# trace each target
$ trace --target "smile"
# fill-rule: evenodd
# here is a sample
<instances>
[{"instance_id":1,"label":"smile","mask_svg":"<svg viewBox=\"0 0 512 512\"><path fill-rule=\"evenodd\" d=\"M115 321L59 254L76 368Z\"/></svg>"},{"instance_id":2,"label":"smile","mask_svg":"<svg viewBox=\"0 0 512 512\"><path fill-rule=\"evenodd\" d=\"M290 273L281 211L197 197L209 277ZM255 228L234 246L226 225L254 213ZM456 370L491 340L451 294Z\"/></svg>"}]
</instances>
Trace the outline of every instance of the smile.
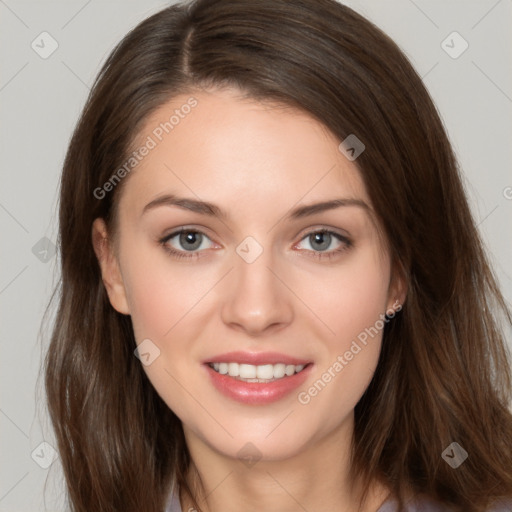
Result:
<instances>
[{"instance_id":1,"label":"smile","mask_svg":"<svg viewBox=\"0 0 512 512\"><path fill-rule=\"evenodd\" d=\"M305 365L294 365L282 363L259 365L243 364L235 362L218 362L208 364L212 369L222 375L227 375L232 378L246 382L253 382L266 383L292 376L297 373L299 373L304 369Z\"/></svg>"},{"instance_id":2,"label":"smile","mask_svg":"<svg viewBox=\"0 0 512 512\"><path fill-rule=\"evenodd\" d=\"M314 363L294 365L281 363L259 365L231 362L212 362L201 365L207 372L210 382L216 390L226 397L239 403L251 405L264 405L278 401L288 396L296 389L302 385L311 373Z\"/></svg>"}]
</instances>

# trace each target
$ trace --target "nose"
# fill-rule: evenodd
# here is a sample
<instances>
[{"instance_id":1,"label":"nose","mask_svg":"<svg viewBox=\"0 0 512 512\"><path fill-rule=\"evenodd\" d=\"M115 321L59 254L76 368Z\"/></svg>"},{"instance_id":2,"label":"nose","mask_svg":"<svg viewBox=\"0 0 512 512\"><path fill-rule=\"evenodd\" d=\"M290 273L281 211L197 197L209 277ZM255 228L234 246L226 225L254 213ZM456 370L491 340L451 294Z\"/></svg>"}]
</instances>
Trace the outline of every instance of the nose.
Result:
<instances>
[{"instance_id":1,"label":"nose","mask_svg":"<svg viewBox=\"0 0 512 512\"><path fill-rule=\"evenodd\" d=\"M237 254L234 255L234 267L225 283L225 290L223 294L225 298L222 309L222 321L231 328L245 333L251 336L260 336L271 331L281 329L290 324L294 315L292 302L293 294L287 286L286 281L286 272L272 261L272 250L263 250L262 254L254 261L249 263Z\"/></svg>"}]
</instances>

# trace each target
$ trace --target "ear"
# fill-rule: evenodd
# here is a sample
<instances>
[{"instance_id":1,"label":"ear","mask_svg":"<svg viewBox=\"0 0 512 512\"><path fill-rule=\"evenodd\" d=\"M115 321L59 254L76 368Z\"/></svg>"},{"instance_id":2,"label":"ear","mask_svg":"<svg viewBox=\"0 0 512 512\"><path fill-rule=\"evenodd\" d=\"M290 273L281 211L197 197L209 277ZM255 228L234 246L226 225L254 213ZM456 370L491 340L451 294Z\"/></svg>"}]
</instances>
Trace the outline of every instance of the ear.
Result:
<instances>
[{"instance_id":1,"label":"ear","mask_svg":"<svg viewBox=\"0 0 512 512\"><path fill-rule=\"evenodd\" d=\"M393 266L392 271L388 294L388 300L387 309L393 309L396 311L402 310L407 294L407 283L404 270L401 265L397 263L397 264Z\"/></svg>"},{"instance_id":2,"label":"ear","mask_svg":"<svg viewBox=\"0 0 512 512\"><path fill-rule=\"evenodd\" d=\"M109 240L105 222L101 217L94 220L92 228L92 244L101 269L102 279L113 308L120 313L128 315L130 314L125 288L119 266L119 263L113 249L111 240Z\"/></svg>"}]
</instances>

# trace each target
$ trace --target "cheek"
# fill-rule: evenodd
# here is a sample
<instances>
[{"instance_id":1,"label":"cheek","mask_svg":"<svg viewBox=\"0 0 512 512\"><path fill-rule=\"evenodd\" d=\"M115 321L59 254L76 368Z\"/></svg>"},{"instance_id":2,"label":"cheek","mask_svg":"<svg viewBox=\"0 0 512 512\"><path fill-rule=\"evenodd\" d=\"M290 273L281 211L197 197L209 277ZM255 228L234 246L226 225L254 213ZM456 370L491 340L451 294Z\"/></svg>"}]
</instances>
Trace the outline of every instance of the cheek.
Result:
<instances>
[{"instance_id":1,"label":"cheek","mask_svg":"<svg viewBox=\"0 0 512 512\"><path fill-rule=\"evenodd\" d=\"M385 322L381 319L385 312L388 299L388 287L390 275L388 261L374 250L360 253L336 278L329 282L328 290L323 292L322 299L329 324L335 335L324 338L328 347L326 357L322 359L315 373L297 395L297 401L311 417L325 418L323 429L328 430L341 422L355 406L367 388L377 367ZM323 413L329 410L328 419Z\"/></svg>"},{"instance_id":2,"label":"cheek","mask_svg":"<svg viewBox=\"0 0 512 512\"><path fill-rule=\"evenodd\" d=\"M337 312L335 330L340 338L344 342L355 338L366 329L374 325L386 309L388 284L389 275L384 268L376 265L360 265L346 276L338 296L338 300L333 313Z\"/></svg>"},{"instance_id":3,"label":"cheek","mask_svg":"<svg viewBox=\"0 0 512 512\"><path fill-rule=\"evenodd\" d=\"M147 338L160 340L170 333L178 323L185 319L201 299L214 281L212 274L204 268L200 270L185 266L182 267L169 259L163 249L145 248L139 248L131 253L130 260L125 262L125 269L124 276L132 322L137 341Z\"/></svg>"},{"instance_id":4,"label":"cheek","mask_svg":"<svg viewBox=\"0 0 512 512\"><path fill-rule=\"evenodd\" d=\"M387 257L378 253L376 246L368 244L365 248L360 250L337 267L333 265L328 269L324 269L315 276L311 275L306 279L302 280L300 291L301 297L307 297L307 303L329 329L324 331L322 338L327 342L332 350L346 350L353 339L380 320L381 316L385 313L388 301L388 291L390 275L390 268Z\"/></svg>"},{"instance_id":5,"label":"cheek","mask_svg":"<svg viewBox=\"0 0 512 512\"><path fill-rule=\"evenodd\" d=\"M324 342L316 370L298 396L298 401L303 405L309 404L309 413L319 413L326 408L332 408L331 421L335 423L341 421L342 416L353 409L371 381L378 362L385 323L382 319L388 302L388 290L390 271L387 259L378 253L375 248L368 246L368 250L360 251L344 266L340 266L339 270L330 272L329 279L320 280L321 286L307 291L310 302L332 332L321 336Z\"/></svg>"},{"instance_id":6,"label":"cheek","mask_svg":"<svg viewBox=\"0 0 512 512\"><path fill-rule=\"evenodd\" d=\"M148 339L155 345L150 345L151 363L142 367L157 393L180 418L186 418L188 422L201 415L201 409L195 409L183 387L195 396L198 394L193 384L189 383L187 373L188 365L182 363L190 358L189 338L194 336L196 327L190 325L194 310L205 293L207 275L200 279L195 271L192 276L188 272L169 262L165 254L139 247L131 253L130 260L125 262L123 275L127 292L132 324L137 345ZM185 343L168 343L176 339L181 339Z\"/></svg>"}]
</instances>

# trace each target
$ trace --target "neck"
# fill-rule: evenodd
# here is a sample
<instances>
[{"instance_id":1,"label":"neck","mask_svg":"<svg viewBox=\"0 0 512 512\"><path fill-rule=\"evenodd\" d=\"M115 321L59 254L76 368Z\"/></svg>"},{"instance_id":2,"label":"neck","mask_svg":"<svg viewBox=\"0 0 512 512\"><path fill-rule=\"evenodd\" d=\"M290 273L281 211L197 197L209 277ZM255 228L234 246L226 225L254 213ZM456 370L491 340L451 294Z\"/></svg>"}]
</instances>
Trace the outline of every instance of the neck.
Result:
<instances>
[{"instance_id":1,"label":"neck","mask_svg":"<svg viewBox=\"0 0 512 512\"><path fill-rule=\"evenodd\" d=\"M195 496L202 512L231 512L238 511L295 512L302 510L313 512L329 512L333 510L348 512L358 511L362 493L361 485L352 481L350 474L350 450L353 428L353 416L350 416L339 428L328 436L311 443L295 455L285 460L270 460L267 456L250 464L245 461L224 456L207 445L184 427L192 462L187 474L187 481ZM375 483L370 488L366 499L362 503L361 512L375 512L388 496L388 490L383 485ZM189 496L181 496L182 512L195 511Z\"/></svg>"}]
</instances>

